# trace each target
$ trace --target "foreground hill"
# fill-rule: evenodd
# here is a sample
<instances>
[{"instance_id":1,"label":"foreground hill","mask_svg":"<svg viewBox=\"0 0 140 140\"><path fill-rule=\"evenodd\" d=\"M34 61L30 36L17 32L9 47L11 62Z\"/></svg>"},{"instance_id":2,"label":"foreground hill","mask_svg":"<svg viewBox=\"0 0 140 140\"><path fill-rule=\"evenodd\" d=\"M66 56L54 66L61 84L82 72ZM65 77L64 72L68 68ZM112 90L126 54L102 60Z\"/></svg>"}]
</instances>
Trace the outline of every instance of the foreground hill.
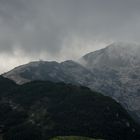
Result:
<instances>
[{"instance_id":1,"label":"foreground hill","mask_svg":"<svg viewBox=\"0 0 140 140\"><path fill-rule=\"evenodd\" d=\"M16 88L14 84L13 88L7 91L8 87L0 91L0 122L1 132L4 134L3 139L8 140L44 140L52 138L56 136L79 136L90 137L99 139L112 140L136 140L140 139L140 126L135 123L124 109L117 103L113 99L104 96L99 93L93 92L89 89L85 87L79 86L74 86L70 84L59 83L45 82L41 82L37 81L18 86ZM1 82L6 80L9 84L9 80L2 78ZM5 88L6 86L6 82L4 82ZM0 86L3 86L2 83Z\"/></svg>"}]
</instances>

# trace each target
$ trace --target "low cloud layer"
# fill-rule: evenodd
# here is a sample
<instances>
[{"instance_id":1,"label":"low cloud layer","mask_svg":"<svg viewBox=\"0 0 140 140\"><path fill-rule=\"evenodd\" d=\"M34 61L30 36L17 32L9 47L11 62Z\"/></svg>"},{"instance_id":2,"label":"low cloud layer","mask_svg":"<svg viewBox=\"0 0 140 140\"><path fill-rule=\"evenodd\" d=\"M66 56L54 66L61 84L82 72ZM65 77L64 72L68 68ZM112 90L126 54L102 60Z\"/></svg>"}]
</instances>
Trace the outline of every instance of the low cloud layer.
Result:
<instances>
[{"instance_id":1,"label":"low cloud layer","mask_svg":"<svg viewBox=\"0 0 140 140\"><path fill-rule=\"evenodd\" d=\"M1 73L10 69L20 64L28 62L34 60L42 59L47 60L53 60L62 61L66 59L76 59L81 56L88 52L96 50L101 48L112 42L123 41L128 42L135 42L140 43L140 27L139 29L140 21L140 1L138 0L71 0L0 0L0 60L1 66L0 71Z\"/></svg>"}]
</instances>

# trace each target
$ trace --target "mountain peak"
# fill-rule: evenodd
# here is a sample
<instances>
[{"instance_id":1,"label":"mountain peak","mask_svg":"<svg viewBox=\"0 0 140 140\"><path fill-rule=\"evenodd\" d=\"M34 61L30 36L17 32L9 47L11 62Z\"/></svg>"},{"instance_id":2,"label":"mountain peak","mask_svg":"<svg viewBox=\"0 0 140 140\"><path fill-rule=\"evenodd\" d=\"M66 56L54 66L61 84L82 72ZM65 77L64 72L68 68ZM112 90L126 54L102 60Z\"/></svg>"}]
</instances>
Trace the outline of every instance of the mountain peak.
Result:
<instances>
[{"instance_id":1,"label":"mountain peak","mask_svg":"<svg viewBox=\"0 0 140 140\"><path fill-rule=\"evenodd\" d=\"M121 47L129 47L136 46L140 46L140 45L136 44L138 43L126 42L115 42L111 44L108 46Z\"/></svg>"},{"instance_id":2,"label":"mountain peak","mask_svg":"<svg viewBox=\"0 0 140 140\"><path fill-rule=\"evenodd\" d=\"M140 60L140 55L139 57L140 49L140 45L134 43L130 43L118 42L117 43L113 43L102 49L94 52L92 52L82 57L81 63L82 62L84 62L84 66L86 64L93 68L94 67L102 66L115 67L121 67L134 66L139 64ZM92 62L92 66L91 64Z\"/></svg>"},{"instance_id":3,"label":"mountain peak","mask_svg":"<svg viewBox=\"0 0 140 140\"><path fill-rule=\"evenodd\" d=\"M117 43L113 43L107 46L105 49L107 49L110 50L108 49L115 51L117 51L122 50L120 51L124 50L125 52L130 51L134 53L135 53L139 50L140 52L140 45L135 43L121 42L115 42Z\"/></svg>"}]
</instances>

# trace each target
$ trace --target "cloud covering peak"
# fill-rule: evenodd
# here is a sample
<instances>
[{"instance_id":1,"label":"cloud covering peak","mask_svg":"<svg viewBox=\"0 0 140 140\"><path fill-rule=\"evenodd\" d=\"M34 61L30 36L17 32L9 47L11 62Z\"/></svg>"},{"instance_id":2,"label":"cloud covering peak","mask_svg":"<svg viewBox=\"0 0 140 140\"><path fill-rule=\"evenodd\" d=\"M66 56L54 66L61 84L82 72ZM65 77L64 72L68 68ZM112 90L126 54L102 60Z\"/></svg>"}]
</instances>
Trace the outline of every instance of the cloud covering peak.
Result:
<instances>
[{"instance_id":1,"label":"cloud covering peak","mask_svg":"<svg viewBox=\"0 0 140 140\"><path fill-rule=\"evenodd\" d=\"M66 59L75 59L83 55L88 52L104 47L110 43L115 41L124 41L139 42L140 38L140 17L139 19L140 11L139 7L140 5L140 0L116 0L118 1L112 0L60 0L0 0L0 52L1 72L5 71L15 66L28 61L35 60L39 59L39 58L47 60L56 60L60 61Z\"/></svg>"}]
</instances>

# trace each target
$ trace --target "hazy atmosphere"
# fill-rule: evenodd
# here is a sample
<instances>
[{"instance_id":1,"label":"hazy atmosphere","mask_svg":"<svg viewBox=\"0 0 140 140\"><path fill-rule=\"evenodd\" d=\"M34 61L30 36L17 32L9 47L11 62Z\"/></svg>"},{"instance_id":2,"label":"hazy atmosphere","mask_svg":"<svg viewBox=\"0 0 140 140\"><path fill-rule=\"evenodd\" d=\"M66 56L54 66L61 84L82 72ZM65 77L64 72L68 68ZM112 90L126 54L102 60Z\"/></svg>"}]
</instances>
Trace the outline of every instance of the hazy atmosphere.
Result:
<instances>
[{"instance_id":1,"label":"hazy atmosphere","mask_svg":"<svg viewBox=\"0 0 140 140\"><path fill-rule=\"evenodd\" d=\"M0 140L140 140L140 0L0 0L0 93Z\"/></svg>"},{"instance_id":2,"label":"hazy atmosphere","mask_svg":"<svg viewBox=\"0 0 140 140\"><path fill-rule=\"evenodd\" d=\"M0 70L0 74L16 66L30 61L42 59L48 61L52 60L61 61L68 59L76 59L80 57L86 53L92 51L99 49L113 42L122 41L129 42L133 42L140 43L140 0L0 0L0 61L1 65Z\"/></svg>"}]
</instances>

